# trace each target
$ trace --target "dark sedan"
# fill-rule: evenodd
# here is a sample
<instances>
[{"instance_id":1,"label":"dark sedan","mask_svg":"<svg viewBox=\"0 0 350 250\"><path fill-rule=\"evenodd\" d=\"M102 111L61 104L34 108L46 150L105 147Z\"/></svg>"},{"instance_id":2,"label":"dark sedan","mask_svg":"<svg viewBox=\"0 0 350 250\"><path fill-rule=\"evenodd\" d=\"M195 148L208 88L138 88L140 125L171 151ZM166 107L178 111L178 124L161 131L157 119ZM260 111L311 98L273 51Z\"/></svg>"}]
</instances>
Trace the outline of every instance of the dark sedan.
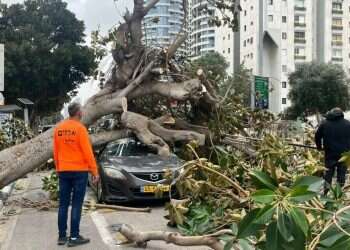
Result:
<instances>
[{"instance_id":1,"label":"dark sedan","mask_svg":"<svg viewBox=\"0 0 350 250\"><path fill-rule=\"evenodd\" d=\"M169 196L170 183L165 177L165 173L170 170L173 173L172 176L177 176L182 162L175 154L165 158L158 155L148 147L140 142L132 138L128 138L115 141L107 144L97 156L97 160L99 167L100 181L95 187L89 178L89 183L96 193L99 202L121 202L137 200L144 200L163 199ZM160 189L164 192L164 196L160 198L155 195L156 190Z\"/></svg>"}]
</instances>

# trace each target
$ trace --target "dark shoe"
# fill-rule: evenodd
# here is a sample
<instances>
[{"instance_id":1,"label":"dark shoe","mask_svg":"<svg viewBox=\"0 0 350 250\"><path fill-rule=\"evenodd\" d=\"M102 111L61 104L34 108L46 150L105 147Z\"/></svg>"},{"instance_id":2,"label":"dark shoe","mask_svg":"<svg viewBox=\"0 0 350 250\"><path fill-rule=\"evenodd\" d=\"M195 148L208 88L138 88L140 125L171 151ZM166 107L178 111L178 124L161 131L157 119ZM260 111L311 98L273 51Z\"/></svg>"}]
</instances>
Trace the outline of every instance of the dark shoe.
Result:
<instances>
[{"instance_id":1,"label":"dark shoe","mask_svg":"<svg viewBox=\"0 0 350 250\"><path fill-rule=\"evenodd\" d=\"M78 237L74 239L70 238L68 242L68 247L73 247L89 243L90 241L90 239L82 237L83 236L78 236Z\"/></svg>"},{"instance_id":2,"label":"dark shoe","mask_svg":"<svg viewBox=\"0 0 350 250\"><path fill-rule=\"evenodd\" d=\"M68 239L66 238L68 237L59 237L57 243L59 245L65 245Z\"/></svg>"}]
</instances>

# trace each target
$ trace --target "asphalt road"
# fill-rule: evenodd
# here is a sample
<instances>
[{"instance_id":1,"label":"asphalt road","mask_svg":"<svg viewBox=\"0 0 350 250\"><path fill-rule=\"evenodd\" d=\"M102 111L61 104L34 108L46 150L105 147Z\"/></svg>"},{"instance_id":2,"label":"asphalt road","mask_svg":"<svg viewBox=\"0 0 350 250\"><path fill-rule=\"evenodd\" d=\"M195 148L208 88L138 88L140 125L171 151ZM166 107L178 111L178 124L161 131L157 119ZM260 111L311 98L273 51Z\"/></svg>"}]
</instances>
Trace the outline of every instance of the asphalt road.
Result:
<instances>
[{"instance_id":1,"label":"asphalt road","mask_svg":"<svg viewBox=\"0 0 350 250\"><path fill-rule=\"evenodd\" d=\"M141 204L147 206L152 205L152 213L122 212L118 211L102 210L84 213L81 223L81 234L91 239L90 244L79 247L75 247L76 250L85 250L144 249L135 247L134 245L120 244L124 238L114 229L120 224L128 224L141 231L159 230L162 231L172 231L173 229L167 227L165 218L163 218L166 213L163 208L163 204ZM41 211L31 208L22 208L11 205L5 207L5 212L9 212L10 216L0 215L0 250L56 250L66 249L66 246L57 246L57 210L53 209L49 211ZM10 199L18 199L23 197L38 201L47 199L47 194L41 190L41 178L44 173L30 175L25 179L20 180ZM154 250L167 249L171 250L175 249L204 250L209 248L203 247L181 247L159 241L149 242L146 249ZM94 196L90 191L86 198L90 199Z\"/></svg>"}]
</instances>

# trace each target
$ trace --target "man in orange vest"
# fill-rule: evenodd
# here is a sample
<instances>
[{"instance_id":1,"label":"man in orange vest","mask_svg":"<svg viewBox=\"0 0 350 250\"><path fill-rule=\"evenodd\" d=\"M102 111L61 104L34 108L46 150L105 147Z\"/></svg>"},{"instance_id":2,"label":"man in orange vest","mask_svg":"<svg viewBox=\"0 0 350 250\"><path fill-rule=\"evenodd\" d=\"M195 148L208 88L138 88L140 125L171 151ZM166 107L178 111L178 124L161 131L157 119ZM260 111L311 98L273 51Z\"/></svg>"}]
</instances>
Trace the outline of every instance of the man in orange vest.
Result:
<instances>
[{"instance_id":1,"label":"man in orange vest","mask_svg":"<svg viewBox=\"0 0 350 250\"><path fill-rule=\"evenodd\" d=\"M58 223L59 234L58 245L64 245L68 240L68 246L71 247L88 243L90 240L81 236L79 230L82 207L86 190L89 171L92 175L94 184L99 181L99 177L97 167L89 137L88 132L84 125L80 122L82 117L82 109L80 103L73 103L68 106L68 111L70 118L58 124L54 131L54 158L56 169L59 179L59 200ZM68 239L66 235L67 226L68 208L72 200L70 238Z\"/></svg>"}]
</instances>

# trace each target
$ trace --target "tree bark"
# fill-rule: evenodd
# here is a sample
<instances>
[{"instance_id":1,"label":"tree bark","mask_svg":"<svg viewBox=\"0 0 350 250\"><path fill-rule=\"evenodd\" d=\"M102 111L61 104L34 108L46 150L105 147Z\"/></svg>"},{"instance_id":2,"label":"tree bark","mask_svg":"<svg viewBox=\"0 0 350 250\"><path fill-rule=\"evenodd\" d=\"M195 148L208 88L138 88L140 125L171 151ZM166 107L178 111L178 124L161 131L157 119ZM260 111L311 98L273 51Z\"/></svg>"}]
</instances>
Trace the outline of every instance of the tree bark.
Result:
<instances>
[{"instance_id":1,"label":"tree bark","mask_svg":"<svg viewBox=\"0 0 350 250\"><path fill-rule=\"evenodd\" d=\"M139 247L146 247L148 241L154 240L163 241L174 244L180 246L206 246L211 248L215 250L224 250L224 245L216 238L213 236L219 236L221 232L223 234L230 232L226 230L219 232L212 236L211 235L197 236L182 236L181 234L174 232L157 231L141 232L135 230L131 227L127 225L123 224L120 229L120 233L130 241L135 243Z\"/></svg>"},{"instance_id":2,"label":"tree bark","mask_svg":"<svg viewBox=\"0 0 350 250\"><path fill-rule=\"evenodd\" d=\"M183 81L165 82L159 82L156 75L151 72L155 72L154 67L164 67L164 72L168 73L169 67L169 60L185 40L183 35L179 36L168 49L153 49L149 50L142 45L142 20L147 13L159 0L152 0L144 7L144 0L134 0L134 10L132 14L128 13L124 17L125 23L121 24L117 30L115 38L115 48L111 51L115 61L111 75L103 89L87 101L83 108L83 116L82 123L88 127L105 115L114 114L122 114L122 121L126 129L130 129L141 141L154 148L162 155L168 155L170 151L167 142L198 140L199 144L204 144L205 136L188 130L182 131L169 130L144 116L129 112L123 106L127 101L147 95L159 95L174 100L183 100L193 99L197 100L202 97L202 82L198 79L192 79ZM52 138L53 130L49 130L29 141L4 150L0 152L0 188L19 178L45 163L52 155ZM110 132L92 136L93 143L99 145L128 135L127 130Z\"/></svg>"}]
</instances>

